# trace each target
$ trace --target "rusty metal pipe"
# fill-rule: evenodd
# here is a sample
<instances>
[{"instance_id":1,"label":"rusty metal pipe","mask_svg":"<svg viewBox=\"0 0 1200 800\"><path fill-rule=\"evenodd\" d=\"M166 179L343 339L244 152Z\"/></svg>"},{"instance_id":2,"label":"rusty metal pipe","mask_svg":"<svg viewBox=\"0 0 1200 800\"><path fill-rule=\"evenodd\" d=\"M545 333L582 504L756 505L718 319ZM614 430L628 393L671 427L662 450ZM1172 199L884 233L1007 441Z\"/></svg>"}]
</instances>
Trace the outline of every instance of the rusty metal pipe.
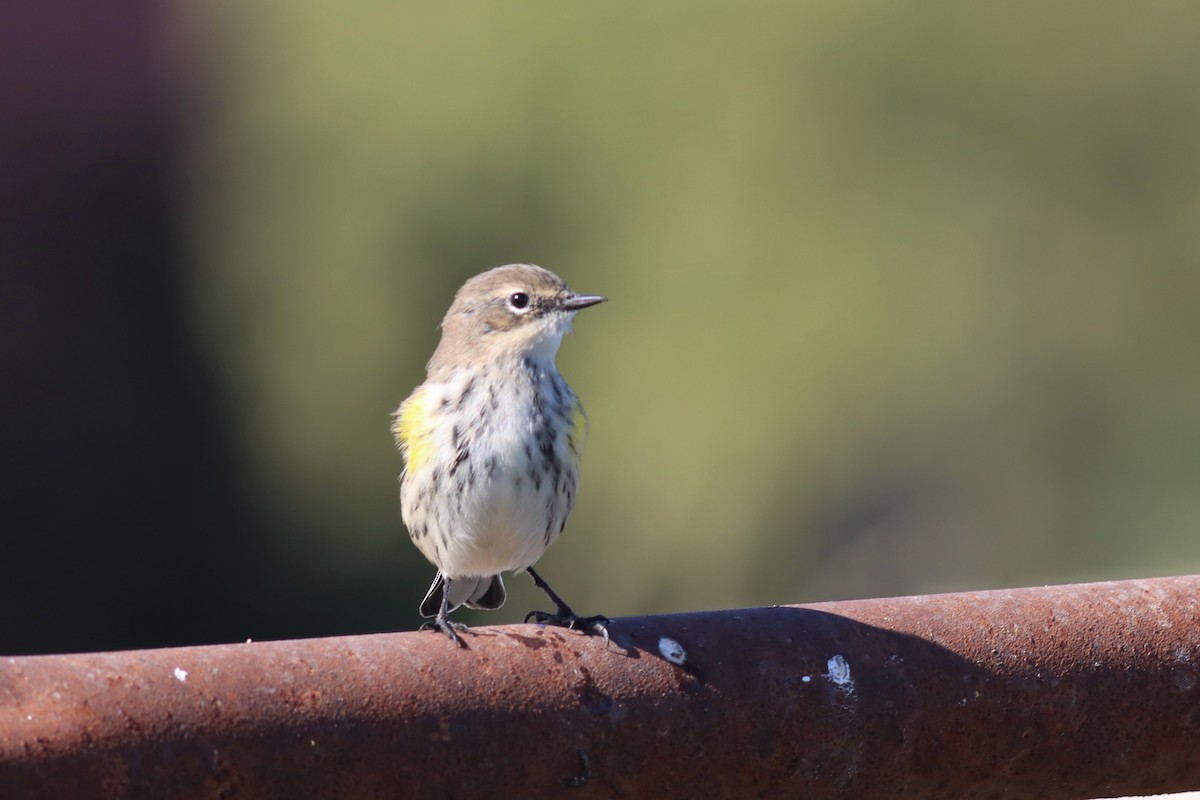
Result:
<instances>
[{"instance_id":1,"label":"rusty metal pipe","mask_svg":"<svg viewBox=\"0 0 1200 800\"><path fill-rule=\"evenodd\" d=\"M475 628L462 651L442 635L427 632L80 655L0 658L0 798L121 798L716 797L987 797L1084 798L1200 789L1200 576L1186 577L619 619L611 624L612 641L534 625Z\"/></svg>"}]
</instances>

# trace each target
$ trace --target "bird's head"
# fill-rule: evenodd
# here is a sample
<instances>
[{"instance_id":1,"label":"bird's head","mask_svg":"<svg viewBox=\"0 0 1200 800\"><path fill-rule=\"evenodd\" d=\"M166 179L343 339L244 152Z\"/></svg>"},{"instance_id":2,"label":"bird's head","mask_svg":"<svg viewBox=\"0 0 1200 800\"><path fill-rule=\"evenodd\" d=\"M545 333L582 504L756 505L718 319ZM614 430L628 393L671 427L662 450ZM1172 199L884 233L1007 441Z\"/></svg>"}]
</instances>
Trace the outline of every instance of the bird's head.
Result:
<instances>
[{"instance_id":1,"label":"bird's head","mask_svg":"<svg viewBox=\"0 0 1200 800\"><path fill-rule=\"evenodd\" d=\"M606 297L574 293L555 273L534 265L516 264L494 268L471 278L457 292L453 303L442 321L442 339L429 364L430 376L464 366L470 366L511 357L553 362L562 338L570 329L573 315L580 310L605 301Z\"/></svg>"}]
</instances>

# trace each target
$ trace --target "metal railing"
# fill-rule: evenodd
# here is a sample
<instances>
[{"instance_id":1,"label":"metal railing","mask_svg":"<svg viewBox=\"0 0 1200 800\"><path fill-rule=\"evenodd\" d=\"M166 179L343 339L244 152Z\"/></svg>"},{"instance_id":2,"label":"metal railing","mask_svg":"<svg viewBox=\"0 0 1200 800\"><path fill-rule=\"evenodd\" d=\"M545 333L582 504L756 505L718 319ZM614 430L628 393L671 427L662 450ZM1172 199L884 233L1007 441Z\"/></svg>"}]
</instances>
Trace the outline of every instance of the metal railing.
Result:
<instances>
[{"instance_id":1,"label":"metal railing","mask_svg":"<svg viewBox=\"0 0 1200 800\"><path fill-rule=\"evenodd\" d=\"M1200 576L1159 579L615 619L610 642L571 631L527 625L475 628L465 636L469 649L458 649L443 635L425 632L80 655L0 657L0 798L325 798L753 797L938 798L991 796L1085 798L1200 789Z\"/></svg>"}]
</instances>

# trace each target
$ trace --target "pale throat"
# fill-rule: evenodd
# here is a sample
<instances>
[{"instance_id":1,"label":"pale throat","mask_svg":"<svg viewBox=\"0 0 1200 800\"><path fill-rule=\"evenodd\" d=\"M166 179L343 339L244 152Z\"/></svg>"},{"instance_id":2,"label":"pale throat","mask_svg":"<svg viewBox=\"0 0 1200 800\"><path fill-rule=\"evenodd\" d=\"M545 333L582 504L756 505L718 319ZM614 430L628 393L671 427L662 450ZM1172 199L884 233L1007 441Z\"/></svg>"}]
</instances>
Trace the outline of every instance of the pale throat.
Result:
<instances>
[{"instance_id":1,"label":"pale throat","mask_svg":"<svg viewBox=\"0 0 1200 800\"><path fill-rule=\"evenodd\" d=\"M527 348L522 349L521 356L526 359L544 367L551 368L555 366L557 353L560 347L564 335L571 330L572 314L564 316L545 326L537 332Z\"/></svg>"}]
</instances>

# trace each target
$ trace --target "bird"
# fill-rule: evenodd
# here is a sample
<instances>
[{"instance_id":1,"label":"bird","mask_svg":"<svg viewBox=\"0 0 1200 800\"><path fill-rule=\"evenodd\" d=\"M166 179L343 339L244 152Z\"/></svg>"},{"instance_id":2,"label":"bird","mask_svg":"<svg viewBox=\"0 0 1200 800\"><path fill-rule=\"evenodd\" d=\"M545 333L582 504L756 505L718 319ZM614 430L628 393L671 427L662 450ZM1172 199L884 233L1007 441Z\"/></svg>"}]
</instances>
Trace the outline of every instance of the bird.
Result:
<instances>
[{"instance_id":1,"label":"bird","mask_svg":"<svg viewBox=\"0 0 1200 800\"><path fill-rule=\"evenodd\" d=\"M400 478L401 517L415 546L437 569L436 575L419 608L427 627L440 630L461 647L467 646L457 633L467 628L447 616L456 608L497 609L506 601L502 572L527 572L556 606L555 612L531 611L524 619L608 636L605 616L578 617L532 567L564 530L577 496L581 456L590 426L581 402L557 370L556 356L577 312L608 300L605 296L573 292L555 273L533 264L511 264L490 269L464 282L441 322L441 338L426 367L426 377L392 414L392 434L405 462Z\"/></svg>"}]
</instances>

